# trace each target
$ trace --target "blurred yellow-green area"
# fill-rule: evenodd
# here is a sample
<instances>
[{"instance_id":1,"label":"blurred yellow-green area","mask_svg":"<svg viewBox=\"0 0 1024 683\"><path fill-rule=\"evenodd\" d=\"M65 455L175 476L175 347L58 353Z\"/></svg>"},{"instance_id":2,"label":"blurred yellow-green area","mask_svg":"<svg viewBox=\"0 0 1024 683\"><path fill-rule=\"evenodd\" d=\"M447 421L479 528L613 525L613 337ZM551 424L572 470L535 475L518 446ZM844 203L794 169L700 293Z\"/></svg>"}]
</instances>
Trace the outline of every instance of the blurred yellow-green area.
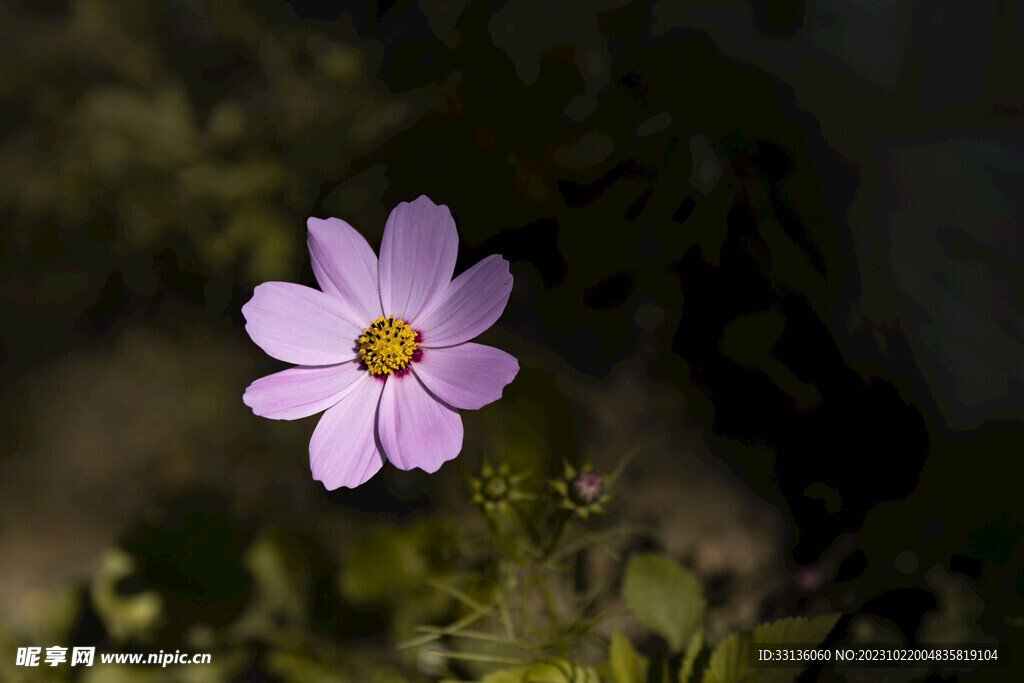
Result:
<instances>
[{"instance_id":1,"label":"blurred yellow-green area","mask_svg":"<svg viewBox=\"0 0 1024 683\"><path fill-rule=\"evenodd\" d=\"M460 605L437 582L482 583L487 526L473 508L467 478L487 462L508 463L548 495L565 462L606 474L628 457L604 516L581 524L629 524L644 531L616 540L616 556L655 549L691 569L705 591L707 641L786 615L843 612L833 642L1021 644L1024 621L1024 516L1016 473L1024 427L1024 245L1024 104L1018 79L1024 55L1024 11L1011 3L796 3L647 0L549 3L428 0L362 2L11 0L0 4L0 444L0 680L468 681L487 670L394 644L459 616ZM240 400L250 381L284 368L248 340L240 310L257 284L271 279L316 286L305 245L305 218L340 216L377 247L389 209L422 193L452 209L461 236L457 273L493 252L509 259L515 284L505 315L479 340L514 353L523 369L499 402L465 414L463 454L434 475L387 466L360 489L328 492L310 477L307 448L316 418L288 422L259 419ZM212 665L160 669L17 667L17 646L78 646L109 652L190 650L216 652ZM616 593L622 570L605 552L581 555L581 578ZM637 622L617 620L643 657L676 654ZM866 681L861 671L817 668L800 680Z\"/></svg>"}]
</instances>

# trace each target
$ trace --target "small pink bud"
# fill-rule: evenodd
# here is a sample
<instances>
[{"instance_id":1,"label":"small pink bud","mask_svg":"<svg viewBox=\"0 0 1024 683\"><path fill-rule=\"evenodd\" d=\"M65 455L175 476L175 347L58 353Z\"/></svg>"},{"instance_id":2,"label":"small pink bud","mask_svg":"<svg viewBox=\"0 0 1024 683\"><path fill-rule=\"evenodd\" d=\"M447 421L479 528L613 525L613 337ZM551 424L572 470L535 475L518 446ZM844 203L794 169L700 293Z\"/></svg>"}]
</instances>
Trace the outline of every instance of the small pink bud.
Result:
<instances>
[{"instance_id":1,"label":"small pink bud","mask_svg":"<svg viewBox=\"0 0 1024 683\"><path fill-rule=\"evenodd\" d=\"M582 472L572 483L572 490L576 497L580 502L588 505L596 502L602 493L604 483L602 477L592 472Z\"/></svg>"}]
</instances>

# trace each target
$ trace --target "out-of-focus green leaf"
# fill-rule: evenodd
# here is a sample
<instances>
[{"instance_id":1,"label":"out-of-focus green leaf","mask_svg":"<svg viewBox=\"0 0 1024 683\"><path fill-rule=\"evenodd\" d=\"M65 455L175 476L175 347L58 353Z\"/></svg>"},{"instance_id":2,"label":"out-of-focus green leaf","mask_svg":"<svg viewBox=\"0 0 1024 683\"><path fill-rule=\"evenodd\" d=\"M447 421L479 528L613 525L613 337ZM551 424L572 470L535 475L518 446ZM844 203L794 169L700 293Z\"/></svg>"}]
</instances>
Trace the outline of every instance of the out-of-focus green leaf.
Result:
<instances>
[{"instance_id":1,"label":"out-of-focus green leaf","mask_svg":"<svg viewBox=\"0 0 1024 683\"><path fill-rule=\"evenodd\" d=\"M362 53L351 46L337 43L326 43L317 56L317 63L322 73L329 79L345 82L351 82L356 80L360 77L363 66Z\"/></svg>"},{"instance_id":2,"label":"out-of-focus green leaf","mask_svg":"<svg viewBox=\"0 0 1024 683\"><path fill-rule=\"evenodd\" d=\"M971 586L971 582L960 576L956 576L943 566L937 565L926 573L925 582L932 590L938 603L937 607L924 614L918 632L918 637L921 643L957 643L982 642L988 640L976 621L986 612L985 603Z\"/></svg>"},{"instance_id":3,"label":"out-of-focus green leaf","mask_svg":"<svg viewBox=\"0 0 1024 683\"><path fill-rule=\"evenodd\" d=\"M63 586L59 586L47 595L46 602L39 616L34 633L42 640L48 642L63 642L74 627L82 608L83 596L79 587L71 584Z\"/></svg>"},{"instance_id":4,"label":"out-of-focus green leaf","mask_svg":"<svg viewBox=\"0 0 1024 683\"><path fill-rule=\"evenodd\" d=\"M193 164L182 170L179 175L181 189L193 197L200 197L222 201L257 200L282 188L286 179L286 171L282 164L274 160L257 158L235 163L231 163L208 160Z\"/></svg>"},{"instance_id":5,"label":"out-of-focus green leaf","mask_svg":"<svg viewBox=\"0 0 1024 683\"><path fill-rule=\"evenodd\" d=\"M199 245L206 259L217 267L227 266L240 256L247 260L250 273L258 280L270 280L282 278L289 272L297 245L294 236L301 231L289 220L257 202L241 209L219 229L199 237Z\"/></svg>"},{"instance_id":6,"label":"out-of-focus green leaf","mask_svg":"<svg viewBox=\"0 0 1024 683\"><path fill-rule=\"evenodd\" d=\"M540 664L530 667L503 670L487 675L482 679L480 683L600 683L600 679L596 671L590 667L582 667L563 660Z\"/></svg>"},{"instance_id":7,"label":"out-of-focus green leaf","mask_svg":"<svg viewBox=\"0 0 1024 683\"><path fill-rule=\"evenodd\" d=\"M120 640L142 636L155 627L161 618L163 603L158 593L149 591L128 595L121 595L117 590L117 584L134 573L136 569L136 561L131 555L118 548L112 548L102 557L99 568L93 579L90 592L93 605L110 633L115 638Z\"/></svg>"},{"instance_id":8,"label":"out-of-focus green leaf","mask_svg":"<svg viewBox=\"0 0 1024 683\"><path fill-rule=\"evenodd\" d=\"M742 680L749 670L747 661L749 637L741 633L733 633L720 642L713 650L702 680L705 683L737 683Z\"/></svg>"},{"instance_id":9,"label":"out-of-focus green leaf","mask_svg":"<svg viewBox=\"0 0 1024 683\"><path fill-rule=\"evenodd\" d=\"M135 165L171 170L198 155L197 136L192 108L182 88L169 86L151 91L123 86L96 86L85 95L79 105L74 120L84 156L79 161L108 177L120 177Z\"/></svg>"},{"instance_id":10,"label":"out-of-focus green leaf","mask_svg":"<svg viewBox=\"0 0 1024 683\"><path fill-rule=\"evenodd\" d=\"M706 610L706 602L703 596L703 587L694 574L670 558L661 555L648 553L632 555L627 563L623 583L622 594L627 606L636 619L664 637L673 652L679 652L699 626Z\"/></svg>"},{"instance_id":11,"label":"out-of-focus green leaf","mask_svg":"<svg viewBox=\"0 0 1024 683\"><path fill-rule=\"evenodd\" d=\"M237 139L242 136L245 131L248 119L244 101L233 99L225 99L216 105L210 113L206 127L206 133L216 140L224 142L229 142Z\"/></svg>"},{"instance_id":12,"label":"out-of-focus green leaf","mask_svg":"<svg viewBox=\"0 0 1024 683\"><path fill-rule=\"evenodd\" d=\"M685 649L685 655L681 664L679 679L679 683L687 683L692 675L695 663L704 645L704 628L702 627L696 630L690 639Z\"/></svg>"},{"instance_id":13,"label":"out-of-focus green leaf","mask_svg":"<svg viewBox=\"0 0 1024 683\"><path fill-rule=\"evenodd\" d=\"M253 576L257 591L260 609L277 617L284 617L292 624L302 625L309 621L311 594L314 578L312 574L314 564L310 555L311 542L297 535L281 529L273 529L264 533L254 541L246 551L244 560L246 567Z\"/></svg>"},{"instance_id":14,"label":"out-of-focus green leaf","mask_svg":"<svg viewBox=\"0 0 1024 683\"><path fill-rule=\"evenodd\" d=\"M642 683L646 680L649 663L647 658L637 653L630 641L617 629L613 632L609 652L609 662L616 683Z\"/></svg>"}]
</instances>

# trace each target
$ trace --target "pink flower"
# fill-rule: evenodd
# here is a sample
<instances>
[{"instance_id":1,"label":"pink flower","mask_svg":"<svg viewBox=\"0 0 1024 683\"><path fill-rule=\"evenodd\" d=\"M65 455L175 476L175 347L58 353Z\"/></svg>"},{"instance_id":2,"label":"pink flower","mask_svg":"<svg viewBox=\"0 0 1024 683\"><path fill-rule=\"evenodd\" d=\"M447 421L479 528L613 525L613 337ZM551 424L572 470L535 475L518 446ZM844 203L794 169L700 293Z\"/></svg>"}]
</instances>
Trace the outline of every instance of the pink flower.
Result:
<instances>
[{"instance_id":1,"label":"pink flower","mask_svg":"<svg viewBox=\"0 0 1024 683\"><path fill-rule=\"evenodd\" d=\"M256 415L276 419L297 419L325 411L309 442L312 475L329 489L358 486L377 473L386 458L404 471L417 467L431 473L460 453L464 432L459 409L477 409L500 398L504 388L518 374L518 360L499 349L468 342L494 324L505 308L513 284L508 262L498 255L489 256L452 280L459 239L449 209L421 196L410 203L401 203L390 213L383 235L379 260L365 239L346 222L336 218L307 220L309 248L314 274L323 291L292 283L268 282L257 286L251 300L242 308L248 334L259 347L273 357L299 366L253 381L242 398Z\"/></svg>"}]
</instances>

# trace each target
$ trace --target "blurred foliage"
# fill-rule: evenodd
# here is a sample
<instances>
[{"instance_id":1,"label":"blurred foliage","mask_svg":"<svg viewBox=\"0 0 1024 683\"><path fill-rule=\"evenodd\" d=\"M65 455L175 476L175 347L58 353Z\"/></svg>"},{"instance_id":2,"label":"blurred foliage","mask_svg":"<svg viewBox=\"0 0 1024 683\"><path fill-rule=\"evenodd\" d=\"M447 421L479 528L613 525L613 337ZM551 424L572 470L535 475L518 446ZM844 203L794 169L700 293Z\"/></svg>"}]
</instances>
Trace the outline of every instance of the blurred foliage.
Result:
<instances>
[{"instance_id":1,"label":"blurred foliage","mask_svg":"<svg viewBox=\"0 0 1024 683\"><path fill-rule=\"evenodd\" d=\"M545 496L529 486L528 479L521 478L497 488L520 487L526 494L493 506L487 496L474 495L474 501L488 523L491 536L488 544L477 547L480 576L495 577L467 592L451 581L424 581L459 602L463 615L442 628L419 626L422 635L401 642L400 649L420 649L451 662L445 681L466 680L450 676L460 670L481 683L525 682L530 683L642 683L653 680L662 683L738 683L743 680L794 681L800 669L749 671L748 643L817 643L823 641L837 623L839 614L784 619L758 626L752 634L734 633L712 647L705 645L704 623L707 607L705 588L692 572L664 554L633 553L613 583L621 585L621 603L609 593L609 582L589 580L585 567L588 554L599 551L618 561L614 537L626 530L616 526L588 528L582 525L595 519L564 508L565 493L556 489ZM609 639L603 624L623 604L636 621L652 630L665 643L650 655L640 653L631 640L614 628ZM569 491L596 480L613 483L620 468L607 478L595 474L590 463L579 469L566 464ZM498 478L511 476L508 468L484 463L480 479L470 478L471 492L480 493ZM602 493L584 488L579 497L594 501ZM374 552L375 557L389 557L389 553Z\"/></svg>"},{"instance_id":2,"label":"blurred foliage","mask_svg":"<svg viewBox=\"0 0 1024 683\"><path fill-rule=\"evenodd\" d=\"M450 613L453 608L452 597L432 587L439 582L470 581L474 575L455 572L454 563L465 542L458 527L437 517L428 517L408 525L379 527L362 536L347 549L339 584L342 596L354 604L384 609L391 637L397 640L412 637L416 625L438 619Z\"/></svg>"},{"instance_id":3,"label":"blurred foliage","mask_svg":"<svg viewBox=\"0 0 1024 683\"><path fill-rule=\"evenodd\" d=\"M693 433L747 488L787 514L782 553L812 581L772 590L760 616L861 610L848 629L854 641L982 637L1021 640L1024 551L1016 480L1003 474L1021 439L1009 379L972 368L1020 356L1013 220L1020 165L1013 146L962 127L986 126L986 101L960 102L948 74L992 94L1007 63L1015 94L1019 59L1004 59L979 78L968 68L935 68L934 49L963 60L932 11L875 6L858 53L856 10L802 4L786 19L772 3L562 2L537 23L531 3L397 2L326 8L317 3L179 0L134 4L78 0L66 3L0 3L0 273L0 354L8 511L35 519L39 507L69 519L56 529L123 528L164 485L213 481L248 510L278 506L307 514L300 528L246 528L233 513L206 509L140 524L97 560L90 579L24 604L35 633L0 632L4 647L36 638L145 649L162 642L214 650L214 666L133 674L194 679L408 680L451 673L449 660L424 653L393 659L390 644L417 635L416 624L458 619L503 583L472 523L421 513L446 498L412 475L388 474L362 491L326 494L305 484L305 422L273 438L235 399L258 365L242 348L239 306L262 279L313 282L303 246L305 216L335 214L377 241L389 206L424 192L453 208L462 238L461 266L488 252L508 256L517 283L499 333L524 367L499 407L467 419L467 450L531 473L530 483L562 478L562 502L579 513L560 460L568 453L610 452L617 432L641 442L654 422L666 432L657 452L642 452L642 481L658 480L664 466L689 474ZM689 581L626 593L638 622L656 629L679 661L627 631L578 667L560 652L517 671L521 677L632 675L708 671L715 631L693 627L730 591L725 571L696 595ZM943 404L941 384L914 361L922 346L950 369L949 387L984 386L983 400ZM954 25L996 25L996 49L1015 55L1009 4ZM1008 421L951 439L945 416L959 411ZM338 540L317 527L324 517L353 515L357 541ZM637 595L679 593L694 613L670 615ZM946 113L925 118L914 107L939 82ZM177 334L139 340L116 325L124 319ZM40 521L37 542L70 566L75 561ZM865 68L893 72L880 91L857 80ZM624 366L643 379L619 392L606 387ZM895 37L881 69L875 25ZM513 516L496 504L490 522L507 533ZM933 207L888 224L891 207ZM516 652L479 645L470 655L512 658ZM950 317L911 331L920 310ZM466 664L457 674L510 677ZM87 671L82 679L113 680L112 669ZM5 659L0 679L25 680ZM714 676L734 671L719 653ZM389 513L368 523L353 510ZM920 132L955 140L920 143ZM921 289L900 292L900 277ZM636 404L651 412L629 421Z\"/></svg>"},{"instance_id":4,"label":"blurred foliage","mask_svg":"<svg viewBox=\"0 0 1024 683\"><path fill-rule=\"evenodd\" d=\"M702 622L707 607L699 581L694 575L667 558L652 554L632 555L626 568L622 587L623 599L638 620L665 636L673 653L681 651L694 635Z\"/></svg>"},{"instance_id":5,"label":"blurred foliage","mask_svg":"<svg viewBox=\"0 0 1024 683\"><path fill-rule=\"evenodd\" d=\"M773 669L769 668L755 669L750 665L749 645L764 645L768 648L774 645L790 643L803 643L814 645L821 643L835 626L841 615L831 614L809 618L793 617L759 625L751 634L733 634L726 638L713 649L702 683L733 683L739 681L759 681L765 683L784 683L794 680L802 671L789 668Z\"/></svg>"},{"instance_id":6,"label":"blurred foliage","mask_svg":"<svg viewBox=\"0 0 1024 683\"><path fill-rule=\"evenodd\" d=\"M302 220L323 181L341 175L353 157L375 148L394 127L407 125L425 100L407 97L397 101L368 76L365 47L351 25L337 23L319 28L282 24L254 13L245 2L176 2L160 7L125 8L103 0L81 0L23 32L12 32L0 49L5 76L0 99L23 107L23 125L5 135L0 156L0 210L10 221L1 262L21 273L30 289L40 288L53 268L79 268L88 253L88 271L73 290L61 294L61 306L87 306L109 270L124 272L126 288L148 298L155 287L146 257L170 248L196 271L219 276L206 282L205 295L222 306L231 295L232 276L245 282L287 278L301 255ZM18 26L16 5L0 10L0 24ZM21 291L22 305L31 302L31 291Z\"/></svg>"},{"instance_id":7,"label":"blurred foliage","mask_svg":"<svg viewBox=\"0 0 1024 683\"><path fill-rule=\"evenodd\" d=\"M609 666L614 680L618 683L641 683L647 680L649 665L649 659L637 653L632 644L620 631L614 630L609 647ZM684 679L690 673L681 671L680 678Z\"/></svg>"},{"instance_id":8,"label":"blurred foliage","mask_svg":"<svg viewBox=\"0 0 1024 683\"><path fill-rule=\"evenodd\" d=\"M189 527L190 512L158 534L144 528L129 535L132 553L121 547L110 548L101 558L88 591L70 590L56 593L33 635L2 631L0 640L15 647L30 642L88 644L97 649L93 667L35 668L48 680L124 680L204 682L253 678L285 682L395 682L477 680L483 683L690 683L736 683L746 679L747 643L808 643L821 641L836 623L838 615L785 619L757 627L750 636L735 633L713 646L704 642L705 589L692 572L663 554L633 553L614 583L622 583L622 601L637 623L649 627L665 646L639 648L616 627L608 638L600 624L615 613L617 601L605 580L592 584L581 571L589 551L619 557L610 542L624 530L613 524L605 530L561 507L562 496L536 481L537 494L515 499L502 508L478 504L482 524L450 524L435 516L369 529L334 558L326 556L318 539L297 530L274 526L254 535L244 547L226 548L223 560L245 572L250 589L232 618L218 628L195 617L181 595L191 582L178 585L143 567L179 553L204 552L204 536L217 537L216 519L210 531ZM170 651L211 653L211 664L146 667L102 664L99 657L105 653ZM398 645L398 654L383 642L359 638L360 624L345 623L368 607L382 615L389 643ZM762 680L791 681L797 672L787 669ZM499 517L516 518L516 523L496 525ZM454 620L442 627L426 625L443 619ZM203 604L215 604L218 598L206 595ZM13 668L14 681L27 669ZM492 477L504 470L487 466Z\"/></svg>"},{"instance_id":9,"label":"blurred foliage","mask_svg":"<svg viewBox=\"0 0 1024 683\"><path fill-rule=\"evenodd\" d=\"M132 556L119 549L111 549L101 559L101 563L92 583L90 596L98 615L108 626L113 641L125 641L142 637L153 631L162 615L164 606L159 594L153 591L145 591L138 593L123 595L116 590L117 584L128 578L135 572L136 563Z\"/></svg>"},{"instance_id":10,"label":"blurred foliage","mask_svg":"<svg viewBox=\"0 0 1024 683\"><path fill-rule=\"evenodd\" d=\"M116 681L127 680L204 682L247 679L255 671L263 671L261 680L297 681L412 682L425 679L418 674L387 663L391 658L383 654L375 658L363 647L345 643L337 632L339 618L344 609L331 590L331 567L322 561L318 544L303 533L276 527L256 537L239 559L251 575L254 588L236 619L217 630L180 609L167 585L139 589L145 582L137 573L138 562L122 548L111 548L101 559L85 603L62 598L50 611L59 611L60 630L50 626L33 635L4 632L4 641L22 646L44 642L44 648L54 643L95 646L97 655L92 667L65 665L32 669L10 667L11 662L1 663L4 680L39 680L37 673L58 680ZM169 652L180 650L213 654L209 665L172 665L165 668L101 664L99 654L114 652L155 652L161 648ZM185 617L185 633L176 636L174 626ZM146 554L160 552L161 546L137 549ZM374 554L357 559L373 562Z\"/></svg>"}]
</instances>

